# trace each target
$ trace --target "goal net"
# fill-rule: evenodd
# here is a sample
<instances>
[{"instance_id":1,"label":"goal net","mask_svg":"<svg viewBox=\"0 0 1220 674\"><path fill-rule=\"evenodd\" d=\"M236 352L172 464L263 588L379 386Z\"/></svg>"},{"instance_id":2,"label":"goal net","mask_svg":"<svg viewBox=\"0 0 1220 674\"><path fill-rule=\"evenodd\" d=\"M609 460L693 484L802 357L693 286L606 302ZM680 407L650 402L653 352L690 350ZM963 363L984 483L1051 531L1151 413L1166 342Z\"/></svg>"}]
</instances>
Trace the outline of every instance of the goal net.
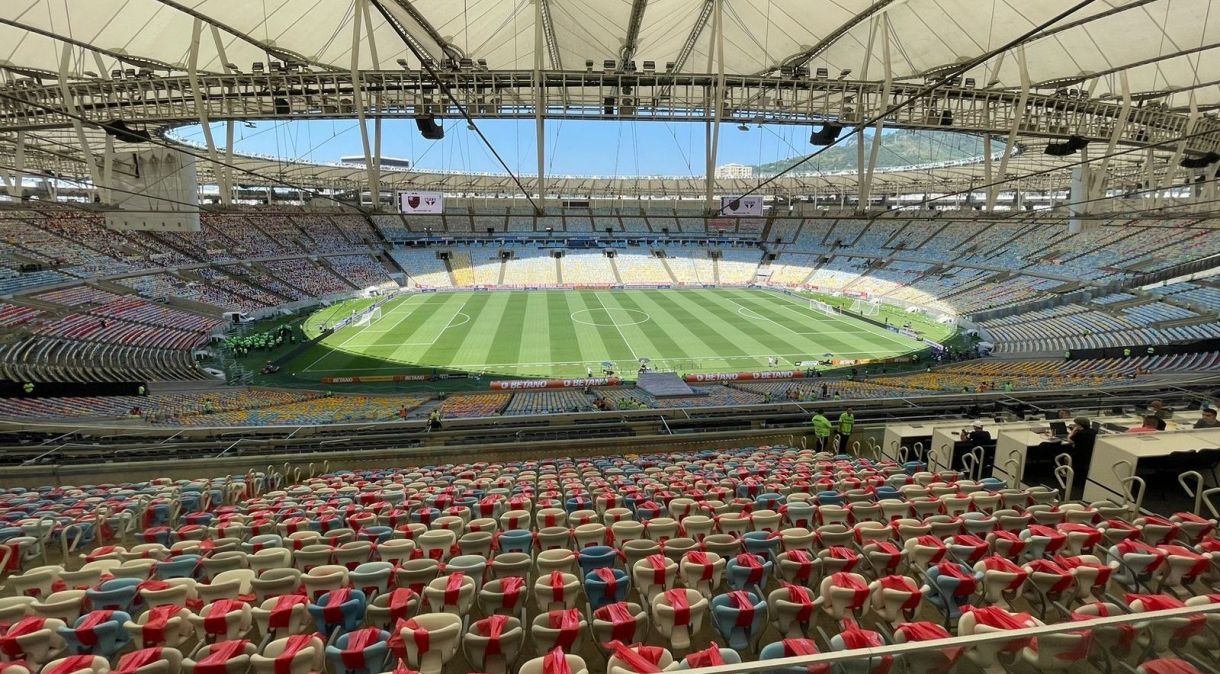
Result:
<instances>
[{"instance_id":1,"label":"goal net","mask_svg":"<svg viewBox=\"0 0 1220 674\"><path fill-rule=\"evenodd\" d=\"M366 327L379 320L380 320L382 313L381 307L376 307L365 313L355 322L358 327Z\"/></svg>"},{"instance_id":2,"label":"goal net","mask_svg":"<svg viewBox=\"0 0 1220 674\"><path fill-rule=\"evenodd\" d=\"M810 307L812 310L821 312L829 316L835 316L837 312L834 307L825 302L817 300L810 300Z\"/></svg>"},{"instance_id":3,"label":"goal net","mask_svg":"<svg viewBox=\"0 0 1220 674\"><path fill-rule=\"evenodd\" d=\"M855 299L851 307L851 311L860 315L872 317L878 316L880 307L877 301L870 301Z\"/></svg>"}]
</instances>

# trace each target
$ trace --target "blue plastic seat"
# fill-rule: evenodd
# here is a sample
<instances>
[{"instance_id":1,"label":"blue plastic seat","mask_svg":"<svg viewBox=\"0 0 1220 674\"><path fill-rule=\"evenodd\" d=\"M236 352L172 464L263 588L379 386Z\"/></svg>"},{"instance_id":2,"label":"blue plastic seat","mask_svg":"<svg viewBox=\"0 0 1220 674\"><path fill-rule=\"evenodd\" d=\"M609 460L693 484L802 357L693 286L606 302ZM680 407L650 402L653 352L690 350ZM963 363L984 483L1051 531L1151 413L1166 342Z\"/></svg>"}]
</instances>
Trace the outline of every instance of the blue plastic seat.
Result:
<instances>
[{"instance_id":1,"label":"blue plastic seat","mask_svg":"<svg viewBox=\"0 0 1220 674\"><path fill-rule=\"evenodd\" d=\"M968 565L943 562L927 570L928 585L934 590L927 598L941 610L949 622L956 622L961 615L963 608L970 603L971 598L983 578L983 574L974 572Z\"/></svg>"},{"instance_id":2,"label":"blue plastic seat","mask_svg":"<svg viewBox=\"0 0 1220 674\"><path fill-rule=\"evenodd\" d=\"M335 672L344 672L348 674L370 674L387 671L386 662L389 655L389 646L390 632L372 627L368 627L339 635L334 643L326 646L326 658L331 664L330 671Z\"/></svg>"},{"instance_id":3,"label":"blue plastic seat","mask_svg":"<svg viewBox=\"0 0 1220 674\"><path fill-rule=\"evenodd\" d=\"M138 588L143 580L136 578L118 578L103 582L98 587L86 589L86 595L90 604L95 610L110 610L131 613L138 594Z\"/></svg>"},{"instance_id":4,"label":"blue plastic seat","mask_svg":"<svg viewBox=\"0 0 1220 674\"><path fill-rule=\"evenodd\" d=\"M587 574L584 579L585 593L589 601L592 611L614 603L625 601L630 587L630 577L625 571L614 568L598 568Z\"/></svg>"},{"instance_id":5,"label":"blue plastic seat","mask_svg":"<svg viewBox=\"0 0 1220 674\"><path fill-rule=\"evenodd\" d=\"M711 602L712 620L717 630L730 648L738 651L751 649L752 645L767 626L767 602L753 592L743 591L736 591L713 597Z\"/></svg>"},{"instance_id":6,"label":"blue plastic seat","mask_svg":"<svg viewBox=\"0 0 1220 674\"><path fill-rule=\"evenodd\" d=\"M765 531L753 531L745 533L742 537L742 543L745 551L758 556L768 562L774 562L782 541L781 537Z\"/></svg>"},{"instance_id":7,"label":"blue plastic seat","mask_svg":"<svg viewBox=\"0 0 1220 674\"><path fill-rule=\"evenodd\" d=\"M586 577L596 569L603 568L612 568L618 558L618 550L608 546L590 546L579 551L578 560L582 573Z\"/></svg>"},{"instance_id":8,"label":"blue plastic seat","mask_svg":"<svg viewBox=\"0 0 1220 674\"><path fill-rule=\"evenodd\" d=\"M521 529L512 529L499 534L498 543L500 552L530 553L534 545L534 535L532 531Z\"/></svg>"},{"instance_id":9,"label":"blue plastic seat","mask_svg":"<svg viewBox=\"0 0 1220 674\"><path fill-rule=\"evenodd\" d=\"M161 580L166 580L178 578L194 578L202 557L198 555L180 555L155 563L153 573L154 577Z\"/></svg>"},{"instance_id":10,"label":"blue plastic seat","mask_svg":"<svg viewBox=\"0 0 1220 674\"><path fill-rule=\"evenodd\" d=\"M743 590L757 586L765 585L767 577L771 574L773 566L772 562L768 561L757 555L749 553L742 553L728 560L726 564L726 579L730 587L734 590Z\"/></svg>"},{"instance_id":11,"label":"blue plastic seat","mask_svg":"<svg viewBox=\"0 0 1220 674\"><path fill-rule=\"evenodd\" d=\"M98 655L110 659L130 642L131 637L123 625L131 620L130 614L124 611L96 610L79 617L71 627L62 627L57 629L58 634L64 641L70 653L81 655Z\"/></svg>"},{"instance_id":12,"label":"blue plastic seat","mask_svg":"<svg viewBox=\"0 0 1220 674\"><path fill-rule=\"evenodd\" d=\"M337 626L342 634L355 630L363 623L367 606L367 598L362 590L343 588L322 594L316 602L312 602L306 607L313 617L319 632L323 634L330 634Z\"/></svg>"}]
</instances>

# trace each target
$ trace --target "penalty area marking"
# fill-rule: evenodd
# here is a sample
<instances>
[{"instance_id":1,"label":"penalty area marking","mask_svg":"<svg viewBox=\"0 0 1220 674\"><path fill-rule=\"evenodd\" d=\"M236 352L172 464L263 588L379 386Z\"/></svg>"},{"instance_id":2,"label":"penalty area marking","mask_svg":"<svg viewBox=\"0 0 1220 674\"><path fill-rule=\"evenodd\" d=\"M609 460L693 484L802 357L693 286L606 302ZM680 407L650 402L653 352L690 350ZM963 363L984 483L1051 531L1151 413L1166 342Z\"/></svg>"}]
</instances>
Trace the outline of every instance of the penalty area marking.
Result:
<instances>
[{"instance_id":1,"label":"penalty area marking","mask_svg":"<svg viewBox=\"0 0 1220 674\"><path fill-rule=\"evenodd\" d=\"M432 346L441 336L447 330L464 325L471 321L471 316L460 311L451 318L449 323L437 333L437 336L430 341L424 342L415 342L403 343L397 346ZM465 319L460 322L452 322L460 316Z\"/></svg>"},{"instance_id":2,"label":"penalty area marking","mask_svg":"<svg viewBox=\"0 0 1220 674\"><path fill-rule=\"evenodd\" d=\"M571 320L576 323L599 327L616 327L638 325L652 320L650 314L641 310L618 308L608 308L603 306L601 309L585 309L572 312L570 315ZM591 314L596 311L602 311L606 313L608 318L612 322L606 323L601 323L590 320L583 320L577 316L587 314ZM617 322L611 312L619 312L623 312L630 315L643 316L641 319L629 322Z\"/></svg>"}]
</instances>

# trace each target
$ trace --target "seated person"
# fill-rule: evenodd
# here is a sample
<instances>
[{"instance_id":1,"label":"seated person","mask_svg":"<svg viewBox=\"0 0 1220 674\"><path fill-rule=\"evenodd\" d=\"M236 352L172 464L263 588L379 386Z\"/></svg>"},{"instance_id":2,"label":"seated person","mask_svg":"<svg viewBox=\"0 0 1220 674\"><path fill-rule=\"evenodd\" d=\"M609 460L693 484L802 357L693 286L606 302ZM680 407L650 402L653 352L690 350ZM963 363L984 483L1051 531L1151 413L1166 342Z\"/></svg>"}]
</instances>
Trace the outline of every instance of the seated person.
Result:
<instances>
[{"instance_id":1,"label":"seated person","mask_svg":"<svg viewBox=\"0 0 1220 674\"><path fill-rule=\"evenodd\" d=\"M1217 410L1213 408L1206 408L1201 411L1201 418L1194 424L1193 428L1197 429L1210 428L1220 428L1220 422L1217 418Z\"/></svg>"},{"instance_id":2,"label":"seated person","mask_svg":"<svg viewBox=\"0 0 1220 674\"><path fill-rule=\"evenodd\" d=\"M972 429L963 429L960 434L960 442L969 442L977 445L992 442L992 437L989 431L984 430L982 420L975 420L972 425Z\"/></svg>"},{"instance_id":3,"label":"seated person","mask_svg":"<svg viewBox=\"0 0 1220 674\"><path fill-rule=\"evenodd\" d=\"M1089 419L1085 417L1078 417L1074 419L1068 437L1062 440L1062 444L1069 446L1068 453L1072 460L1072 464L1076 471L1078 483L1083 480L1090 465L1096 439L1097 433L1092 427Z\"/></svg>"},{"instance_id":4,"label":"seated person","mask_svg":"<svg viewBox=\"0 0 1220 674\"><path fill-rule=\"evenodd\" d=\"M1157 426L1156 430L1162 431L1166 429L1166 420L1172 417L1172 410L1165 407L1162 401L1158 400L1154 400L1149 405L1149 409L1147 414L1157 418Z\"/></svg>"},{"instance_id":5,"label":"seated person","mask_svg":"<svg viewBox=\"0 0 1220 674\"><path fill-rule=\"evenodd\" d=\"M1156 432L1163 429L1164 420L1159 419L1156 415L1150 414L1143 417L1142 425L1128 429L1127 433L1147 433ZM1158 427L1160 423L1162 426Z\"/></svg>"}]
</instances>

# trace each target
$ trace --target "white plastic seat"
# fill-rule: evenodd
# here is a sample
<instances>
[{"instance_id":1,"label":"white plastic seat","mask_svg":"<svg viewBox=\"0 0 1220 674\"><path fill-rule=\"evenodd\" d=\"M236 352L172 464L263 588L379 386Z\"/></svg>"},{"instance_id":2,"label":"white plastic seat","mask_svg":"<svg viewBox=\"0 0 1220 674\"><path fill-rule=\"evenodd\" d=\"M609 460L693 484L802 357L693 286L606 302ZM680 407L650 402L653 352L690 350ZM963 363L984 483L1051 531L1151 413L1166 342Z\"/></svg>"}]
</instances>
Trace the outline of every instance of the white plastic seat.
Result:
<instances>
[{"instance_id":1,"label":"white plastic seat","mask_svg":"<svg viewBox=\"0 0 1220 674\"><path fill-rule=\"evenodd\" d=\"M709 600L692 589L674 589L657 595L652 601L652 615L658 632L669 641L671 648L678 651L687 651L691 646L692 635L698 633L702 626L708 612Z\"/></svg>"},{"instance_id":2,"label":"white plastic seat","mask_svg":"<svg viewBox=\"0 0 1220 674\"><path fill-rule=\"evenodd\" d=\"M308 610L308 598L298 594L286 594L279 596L267 598L251 609L252 616L260 634L270 635L274 640L288 635L308 633L316 628L314 621Z\"/></svg>"},{"instance_id":3,"label":"white plastic seat","mask_svg":"<svg viewBox=\"0 0 1220 674\"><path fill-rule=\"evenodd\" d=\"M462 573L453 573L433 579L424 589L423 595L434 612L446 612L462 615L467 614L474 603L477 591L474 579Z\"/></svg>"},{"instance_id":4,"label":"white plastic seat","mask_svg":"<svg viewBox=\"0 0 1220 674\"><path fill-rule=\"evenodd\" d=\"M549 574L540 576L535 582L533 588L535 601L540 611L547 612L555 610L562 610L574 608L582 593L582 585L579 577L574 574L558 571L554 571Z\"/></svg>"},{"instance_id":5,"label":"white plastic seat","mask_svg":"<svg viewBox=\"0 0 1220 674\"><path fill-rule=\"evenodd\" d=\"M524 630L519 620L513 617L497 615L473 622L463 637L462 647L468 661L475 670L489 674L508 674L518 658L525 638Z\"/></svg>"},{"instance_id":6,"label":"white plastic seat","mask_svg":"<svg viewBox=\"0 0 1220 674\"><path fill-rule=\"evenodd\" d=\"M567 651L576 652L580 650L584 634L588 627L587 622L579 609L555 610L536 616L531 624L530 637L539 652L546 652L558 647Z\"/></svg>"},{"instance_id":7,"label":"white plastic seat","mask_svg":"<svg viewBox=\"0 0 1220 674\"><path fill-rule=\"evenodd\" d=\"M266 645L261 653L256 653L250 656L250 663L254 671L260 674L306 674L323 671L325 663L324 641L318 636L311 634L289 636L272 641Z\"/></svg>"},{"instance_id":8,"label":"white plastic seat","mask_svg":"<svg viewBox=\"0 0 1220 674\"><path fill-rule=\"evenodd\" d=\"M462 628L462 617L449 613L436 613L417 616L400 624L398 636L403 646L407 665L422 674L440 674L458 650Z\"/></svg>"},{"instance_id":9,"label":"white plastic seat","mask_svg":"<svg viewBox=\"0 0 1220 674\"><path fill-rule=\"evenodd\" d=\"M520 666L518 674L590 674L583 658L575 655L568 655L558 648L544 656L527 661Z\"/></svg>"}]
</instances>

